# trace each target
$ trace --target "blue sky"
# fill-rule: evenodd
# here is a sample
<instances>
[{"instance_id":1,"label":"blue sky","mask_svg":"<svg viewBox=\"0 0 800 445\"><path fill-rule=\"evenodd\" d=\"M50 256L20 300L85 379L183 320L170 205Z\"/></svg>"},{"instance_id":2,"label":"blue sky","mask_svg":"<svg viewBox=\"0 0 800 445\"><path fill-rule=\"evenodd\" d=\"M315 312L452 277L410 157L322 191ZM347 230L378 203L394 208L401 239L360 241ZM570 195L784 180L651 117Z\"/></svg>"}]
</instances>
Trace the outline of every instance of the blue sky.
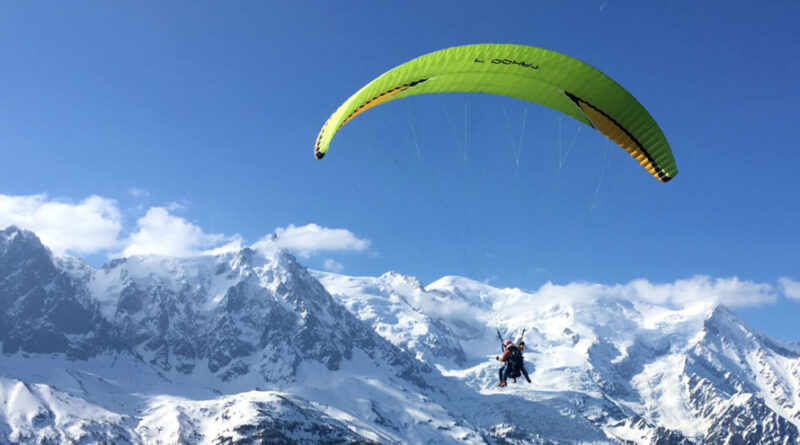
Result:
<instances>
[{"instance_id":1,"label":"blue sky","mask_svg":"<svg viewBox=\"0 0 800 445\"><path fill-rule=\"evenodd\" d=\"M735 309L751 324L783 339L800 340L793 321L800 317L800 230L797 223L800 206L795 170L800 161L795 103L800 96L800 39L796 32L797 2L625 2L623 1L484 2L136 2L3 2L0 13L0 227L14 223L37 231L56 251L78 255L97 266L113 255L157 252L184 256L258 242L277 230L307 266L356 275L377 275L392 269L430 282L444 275L461 275L497 285L535 289L548 281L564 284L579 281L613 284L639 279L665 284L696 277L767 285L762 298ZM487 42L524 44L557 50L598 67L635 95L658 121L671 145L681 173L667 185L654 180L620 149L591 129L536 104L485 95L448 94L414 97L374 108L342 128L324 161L313 160L313 142L323 121L351 93L384 71L424 53L456 45Z\"/></svg>"}]
</instances>

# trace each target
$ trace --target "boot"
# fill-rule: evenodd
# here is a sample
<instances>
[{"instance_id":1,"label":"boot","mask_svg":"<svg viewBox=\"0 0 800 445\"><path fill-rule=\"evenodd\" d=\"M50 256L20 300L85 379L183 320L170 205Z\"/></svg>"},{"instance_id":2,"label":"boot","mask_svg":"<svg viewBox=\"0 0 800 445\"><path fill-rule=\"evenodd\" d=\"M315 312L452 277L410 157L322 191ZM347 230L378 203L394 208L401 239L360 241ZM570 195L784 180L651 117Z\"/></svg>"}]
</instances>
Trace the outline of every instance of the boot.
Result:
<instances>
[{"instance_id":1,"label":"boot","mask_svg":"<svg viewBox=\"0 0 800 445\"><path fill-rule=\"evenodd\" d=\"M528 383L532 383L531 379L527 376L525 376L526 379Z\"/></svg>"},{"instance_id":2,"label":"boot","mask_svg":"<svg viewBox=\"0 0 800 445\"><path fill-rule=\"evenodd\" d=\"M506 381L500 381L498 385L500 387L506 387L507 384Z\"/></svg>"}]
</instances>

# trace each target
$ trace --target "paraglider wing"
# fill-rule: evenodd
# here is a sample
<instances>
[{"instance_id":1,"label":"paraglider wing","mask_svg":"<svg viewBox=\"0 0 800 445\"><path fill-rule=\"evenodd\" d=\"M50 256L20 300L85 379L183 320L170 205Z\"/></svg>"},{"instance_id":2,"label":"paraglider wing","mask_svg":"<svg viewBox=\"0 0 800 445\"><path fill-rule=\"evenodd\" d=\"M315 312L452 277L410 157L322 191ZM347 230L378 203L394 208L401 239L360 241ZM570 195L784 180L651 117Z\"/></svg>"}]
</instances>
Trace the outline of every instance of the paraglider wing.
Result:
<instances>
[{"instance_id":1,"label":"paraglider wing","mask_svg":"<svg viewBox=\"0 0 800 445\"><path fill-rule=\"evenodd\" d=\"M418 94L452 92L481 92L517 98L545 105L596 129L627 151L633 157L652 175L663 182L667 182L677 174L676 164L664 135L654 120L640 103L622 87L598 70L576 59L550 50L522 45L504 44L477 44L444 49L414 59L387 72L367 84L345 101L325 122L316 140L315 155L320 160L327 153L332 139L342 126L366 110L389 101Z\"/></svg>"}]
</instances>

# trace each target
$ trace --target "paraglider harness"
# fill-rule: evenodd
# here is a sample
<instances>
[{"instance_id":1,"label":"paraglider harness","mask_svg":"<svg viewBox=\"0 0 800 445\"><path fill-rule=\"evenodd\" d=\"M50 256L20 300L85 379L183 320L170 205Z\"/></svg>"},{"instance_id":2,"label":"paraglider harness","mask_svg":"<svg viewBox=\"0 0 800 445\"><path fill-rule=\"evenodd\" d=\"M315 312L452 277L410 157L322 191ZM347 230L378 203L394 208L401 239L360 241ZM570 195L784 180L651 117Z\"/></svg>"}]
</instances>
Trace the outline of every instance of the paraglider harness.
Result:
<instances>
[{"instance_id":1,"label":"paraglider harness","mask_svg":"<svg viewBox=\"0 0 800 445\"><path fill-rule=\"evenodd\" d=\"M508 346L507 365L509 368L508 377L512 378L516 378L521 376L521 368L523 365L523 359L522 354L518 347L512 344Z\"/></svg>"}]
</instances>

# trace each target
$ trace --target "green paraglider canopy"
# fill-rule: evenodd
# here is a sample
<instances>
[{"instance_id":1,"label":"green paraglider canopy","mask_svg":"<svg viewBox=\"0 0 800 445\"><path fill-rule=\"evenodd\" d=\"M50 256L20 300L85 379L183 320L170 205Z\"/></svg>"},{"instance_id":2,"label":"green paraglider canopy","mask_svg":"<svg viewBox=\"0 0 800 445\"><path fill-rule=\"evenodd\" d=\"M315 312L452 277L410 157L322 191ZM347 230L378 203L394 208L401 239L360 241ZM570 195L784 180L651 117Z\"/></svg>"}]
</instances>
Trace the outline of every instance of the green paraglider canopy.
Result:
<instances>
[{"instance_id":1,"label":"green paraglider canopy","mask_svg":"<svg viewBox=\"0 0 800 445\"><path fill-rule=\"evenodd\" d=\"M566 114L583 123L596 129L627 151L633 157L651 174L662 182L667 182L677 174L677 167L667 140L655 121L638 101L617 83L595 68L571 57L545 49L515 44L476 44L445 49L416 58L393 69L374 79L346 100L325 122L316 140L315 157L320 160L327 153L332 139L341 127L355 117L370 108L392 100L425 93L462 92L479 92L507 96L541 104Z\"/></svg>"}]
</instances>

